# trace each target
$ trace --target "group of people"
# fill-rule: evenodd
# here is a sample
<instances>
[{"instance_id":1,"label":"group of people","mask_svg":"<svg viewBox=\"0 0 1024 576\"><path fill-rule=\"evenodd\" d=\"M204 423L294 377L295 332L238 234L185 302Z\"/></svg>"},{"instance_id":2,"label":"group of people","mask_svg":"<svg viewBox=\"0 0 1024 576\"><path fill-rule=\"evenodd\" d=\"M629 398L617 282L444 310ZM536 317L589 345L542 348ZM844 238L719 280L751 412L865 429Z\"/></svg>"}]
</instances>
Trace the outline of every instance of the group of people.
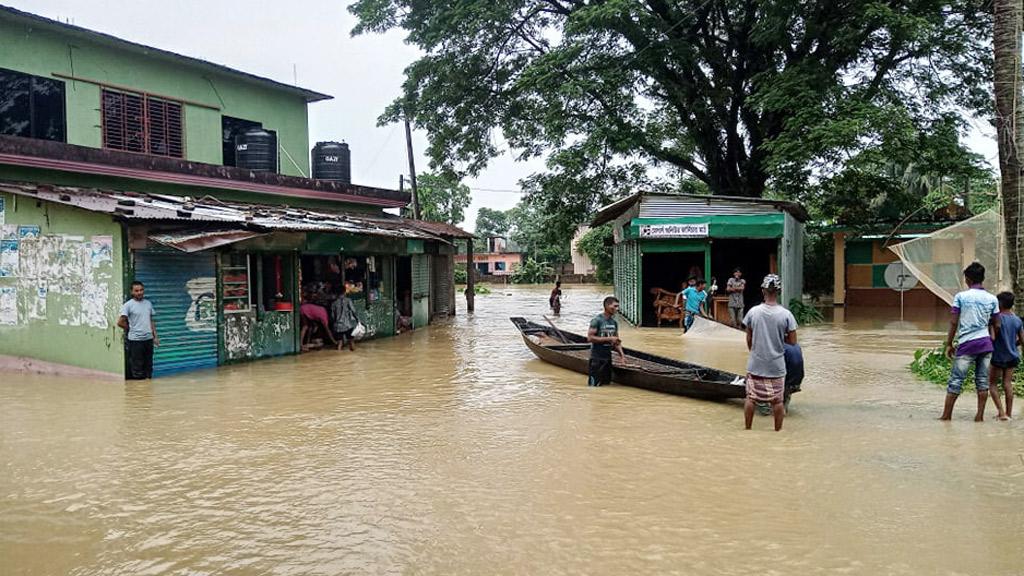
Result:
<instances>
[{"instance_id":1,"label":"group of people","mask_svg":"<svg viewBox=\"0 0 1024 576\"><path fill-rule=\"evenodd\" d=\"M710 295L706 288L707 284L706 280L692 273L683 285L681 290L676 296L674 307L684 312L683 328L685 333L692 327L695 317L699 315L706 317L710 316L707 303ZM744 297L746 282L740 268L735 268L726 285L730 323L737 328L741 327L745 308ZM713 285L711 290L712 294L717 290L717 286Z\"/></svg>"},{"instance_id":2,"label":"group of people","mask_svg":"<svg viewBox=\"0 0 1024 576\"><path fill-rule=\"evenodd\" d=\"M300 339L303 349L307 348L313 337L319 334L339 350L347 346L350 351L354 351L355 332L360 322L353 301L349 296L349 291L345 290L335 295L329 288L316 290L314 286L308 286L303 292L303 301L300 306Z\"/></svg>"},{"instance_id":3,"label":"group of people","mask_svg":"<svg viewBox=\"0 0 1024 576\"><path fill-rule=\"evenodd\" d=\"M745 329L747 346L750 353L747 365L744 417L745 429L751 429L755 409L758 404L766 406L773 416L775 431L781 430L790 395L800 389L804 373L802 352L797 341L797 323L793 314L778 302L782 284L778 275L768 274L761 283L764 300L741 317L742 305L734 318L742 318L737 322ZM618 354L622 363L628 365L615 317L620 305L617 298L610 296L603 300L603 312L591 319L586 340L592 344L589 365L588 386L601 386L611 382L613 364L612 351ZM703 279L694 278L694 283L683 290L679 296L684 299L688 318L700 312L707 298ZM741 294L746 285L738 268L731 282L732 288ZM686 325L687 330L692 323L691 319Z\"/></svg>"},{"instance_id":4,"label":"group of people","mask_svg":"<svg viewBox=\"0 0 1024 576\"><path fill-rule=\"evenodd\" d=\"M1024 345L1024 322L1013 313L1014 294L1009 291L994 295L984 289L985 267L976 261L964 269L963 276L968 289L954 295L950 324L944 346L945 355L953 361L943 410L940 420L951 420L953 410L969 371L973 366L977 399L976 422L983 421L987 402L990 395L996 407L998 420L1011 420L1014 395L1013 386L1013 375L1020 362L1019 346ZM1003 399L999 393L998 386L1003 386Z\"/></svg>"}]
</instances>

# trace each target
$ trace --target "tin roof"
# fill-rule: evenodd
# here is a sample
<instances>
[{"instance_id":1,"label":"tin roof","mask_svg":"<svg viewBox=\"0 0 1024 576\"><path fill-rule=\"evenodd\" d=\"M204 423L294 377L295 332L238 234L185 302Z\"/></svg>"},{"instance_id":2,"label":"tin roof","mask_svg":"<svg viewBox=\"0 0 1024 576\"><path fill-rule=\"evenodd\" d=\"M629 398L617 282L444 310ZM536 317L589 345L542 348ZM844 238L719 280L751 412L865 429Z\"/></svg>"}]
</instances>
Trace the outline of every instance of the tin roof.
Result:
<instances>
[{"instance_id":1,"label":"tin roof","mask_svg":"<svg viewBox=\"0 0 1024 576\"><path fill-rule=\"evenodd\" d=\"M173 60L180 63L232 76L246 81L304 97L307 103L331 99L332 96L304 88L287 84L204 60L130 41L111 35L51 19L0 4L0 16L24 21L74 36L91 40L144 55Z\"/></svg>"},{"instance_id":2,"label":"tin roof","mask_svg":"<svg viewBox=\"0 0 1024 576\"><path fill-rule=\"evenodd\" d=\"M436 235L464 239L470 239L475 237L473 234L468 232L448 223L419 220L407 220L411 225L420 229Z\"/></svg>"},{"instance_id":3,"label":"tin roof","mask_svg":"<svg viewBox=\"0 0 1024 576\"><path fill-rule=\"evenodd\" d=\"M197 199L186 197L39 184L0 181L0 191L79 208L93 212L104 213L125 221L195 222L210 227L260 231L328 232L445 241L440 234L432 233L420 227L423 223L384 213L368 214L353 212L329 211L251 203L229 202L208 196Z\"/></svg>"},{"instance_id":4,"label":"tin roof","mask_svg":"<svg viewBox=\"0 0 1024 576\"><path fill-rule=\"evenodd\" d=\"M688 215L734 214L762 208L787 212L801 222L805 222L810 218L805 209L798 203L786 201L758 198L712 195L698 195L639 192L600 208L591 222L591 226L598 226L611 221L618 217L642 200L646 203L651 203L652 213L645 217L659 217L669 215L658 213L658 200L671 200L675 208L684 207L688 208Z\"/></svg>"}]
</instances>

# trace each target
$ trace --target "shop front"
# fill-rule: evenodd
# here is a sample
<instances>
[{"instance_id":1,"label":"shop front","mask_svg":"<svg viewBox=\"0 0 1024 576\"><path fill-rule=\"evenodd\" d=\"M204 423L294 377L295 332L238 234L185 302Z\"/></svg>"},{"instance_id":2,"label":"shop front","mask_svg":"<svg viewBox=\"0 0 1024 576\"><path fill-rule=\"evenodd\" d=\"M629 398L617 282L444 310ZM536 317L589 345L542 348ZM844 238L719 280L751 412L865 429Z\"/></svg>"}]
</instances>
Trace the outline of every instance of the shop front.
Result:
<instances>
[{"instance_id":1,"label":"shop front","mask_svg":"<svg viewBox=\"0 0 1024 576\"><path fill-rule=\"evenodd\" d=\"M611 223L615 242L613 253L615 293L620 300L622 315L632 323L645 326L660 325L665 313L658 303L680 291L690 277L703 278L712 297L711 313L719 320L728 320L726 282L738 267L749 284L743 296L746 309L761 302L761 293L756 287L765 274L774 273L783 277L783 301L802 296L803 223L807 215L798 205L785 202L732 198L658 194L638 194L601 209L595 217L594 226Z\"/></svg>"}]
</instances>

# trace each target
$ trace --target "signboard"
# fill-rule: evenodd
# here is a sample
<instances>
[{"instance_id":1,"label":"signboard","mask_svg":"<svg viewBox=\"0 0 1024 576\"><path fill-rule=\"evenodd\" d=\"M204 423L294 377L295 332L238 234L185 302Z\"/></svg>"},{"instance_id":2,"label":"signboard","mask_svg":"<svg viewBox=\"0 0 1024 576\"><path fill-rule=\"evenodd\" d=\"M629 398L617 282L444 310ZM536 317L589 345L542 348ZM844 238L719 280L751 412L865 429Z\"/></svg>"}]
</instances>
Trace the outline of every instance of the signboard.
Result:
<instances>
[{"instance_id":1,"label":"signboard","mask_svg":"<svg viewBox=\"0 0 1024 576\"><path fill-rule=\"evenodd\" d=\"M918 279L908 270L904 266L902 262L893 262L888 265L884 272L884 279L888 287L899 292L907 291L915 287L918 283Z\"/></svg>"},{"instance_id":2,"label":"signboard","mask_svg":"<svg viewBox=\"0 0 1024 576\"><path fill-rule=\"evenodd\" d=\"M701 223L699 224L663 224L641 225L639 228L639 234L640 238L701 238L708 237L709 233L709 223Z\"/></svg>"}]
</instances>

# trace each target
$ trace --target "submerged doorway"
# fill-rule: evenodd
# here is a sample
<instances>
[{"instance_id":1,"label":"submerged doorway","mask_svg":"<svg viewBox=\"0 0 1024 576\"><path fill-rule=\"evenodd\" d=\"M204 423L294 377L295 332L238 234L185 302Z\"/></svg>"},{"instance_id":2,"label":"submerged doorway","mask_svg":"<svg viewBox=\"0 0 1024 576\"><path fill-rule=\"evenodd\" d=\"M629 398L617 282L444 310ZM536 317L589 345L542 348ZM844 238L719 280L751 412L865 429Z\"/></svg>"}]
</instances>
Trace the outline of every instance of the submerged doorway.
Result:
<instances>
[{"instance_id":1,"label":"submerged doorway","mask_svg":"<svg viewBox=\"0 0 1024 576\"><path fill-rule=\"evenodd\" d=\"M673 292L679 292L682 285L691 274L701 277L704 273L705 259L705 251L655 253L643 253L642 258L641 326L656 326L657 322L655 310L653 304L656 297L651 290L658 288Z\"/></svg>"}]
</instances>

